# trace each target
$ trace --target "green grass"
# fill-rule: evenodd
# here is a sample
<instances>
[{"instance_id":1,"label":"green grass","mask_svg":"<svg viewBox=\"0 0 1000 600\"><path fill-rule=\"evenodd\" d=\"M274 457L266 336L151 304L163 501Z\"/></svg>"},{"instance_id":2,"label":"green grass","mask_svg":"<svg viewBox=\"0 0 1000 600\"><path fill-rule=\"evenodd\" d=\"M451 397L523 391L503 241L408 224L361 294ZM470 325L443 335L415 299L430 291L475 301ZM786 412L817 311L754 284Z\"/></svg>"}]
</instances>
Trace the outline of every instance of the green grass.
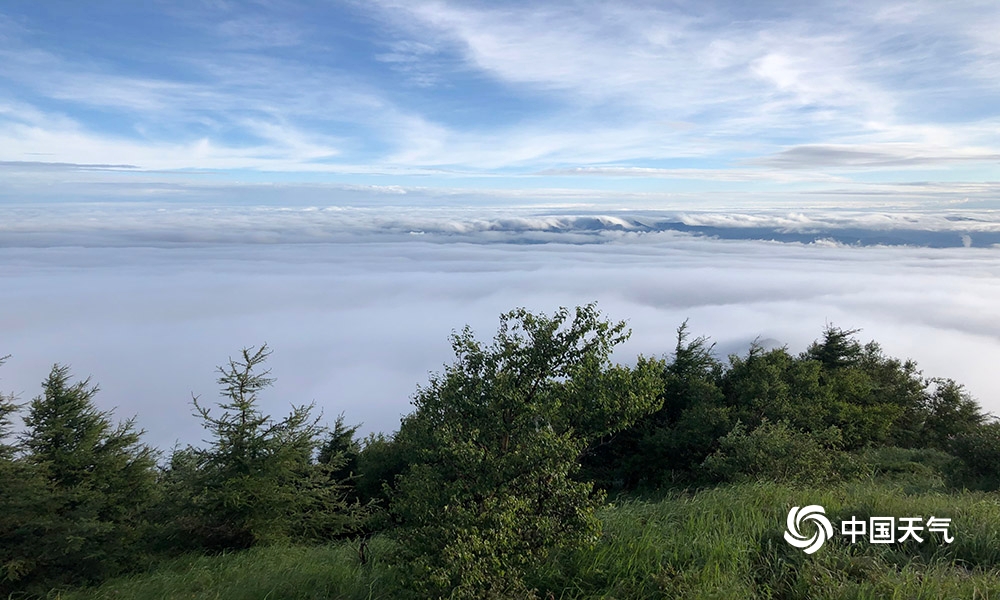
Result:
<instances>
[{"instance_id":1,"label":"green grass","mask_svg":"<svg viewBox=\"0 0 1000 600\"><path fill-rule=\"evenodd\" d=\"M536 587L553 592L556 598L940 598L1000 598L1000 503L996 494L923 492L908 493L905 487L867 483L815 489L767 484L751 484L705 490L692 494L673 494L656 501L625 501L603 512L605 534L592 550L572 552L546 564L537 576ZM947 545L926 537L924 544L872 545L863 540L853 546L837 536L811 557L789 546L783 538L785 516L792 505L822 504L834 523L851 516L952 517L953 544Z\"/></svg>"},{"instance_id":2,"label":"green grass","mask_svg":"<svg viewBox=\"0 0 1000 600\"><path fill-rule=\"evenodd\" d=\"M770 484L747 484L683 493L671 493L656 499L625 499L601 511L604 533L590 549L554 554L533 573L529 582L545 596L564 599L689 598L900 598L1000 598L1000 496L992 493L944 493L931 487L902 482L894 484L857 483L815 488ZM61 594L66 600L199 598L218 599L394 598L387 561L392 541L377 537L368 549L373 561L360 566L356 546L347 542L314 548L266 548L218 557L187 558L163 564L151 572L109 582L98 588ZM789 546L782 537L786 513L792 505L821 504L834 523L851 516L952 517L953 544L930 538L922 544L872 545L863 540L852 546L837 536L811 557Z\"/></svg>"},{"instance_id":3,"label":"green grass","mask_svg":"<svg viewBox=\"0 0 1000 600\"><path fill-rule=\"evenodd\" d=\"M343 542L319 547L282 547L260 548L218 556L192 556L165 562L150 572L112 580L97 588L63 592L56 597L66 600L156 599L241 600L298 600L339 599L352 600L390 598L385 591L392 587L384 580L388 571L378 558L386 555L391 541L377 538L370 542L368 552L374 559L365 567L360 564L357 543Z\"/></svg>"}]
</instances>

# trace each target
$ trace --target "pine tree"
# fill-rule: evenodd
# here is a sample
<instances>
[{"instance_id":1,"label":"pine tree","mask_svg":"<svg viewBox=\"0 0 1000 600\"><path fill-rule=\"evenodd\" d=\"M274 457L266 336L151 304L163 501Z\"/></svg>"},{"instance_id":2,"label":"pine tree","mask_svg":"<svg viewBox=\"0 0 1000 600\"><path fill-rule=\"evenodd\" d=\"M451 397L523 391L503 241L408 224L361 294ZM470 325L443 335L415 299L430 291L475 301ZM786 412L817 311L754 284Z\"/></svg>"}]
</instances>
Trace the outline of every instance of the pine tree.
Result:
<instances>
[{"instance_id":1,"label":"pine tree","mask_svg":"<svg viewBox=\"0 0 1000 600\"><path fill-rule=\"evenodd\" d=\"M269 370L258 370L271 353L265 344L258 348L244 348L239 359L230 359L228 365L219 368L221 392L224 399L218 406L222 411L217 415L194 398L195 411L212 437L209 448L187 450L197 461L196 472L190 476L197 520L188 524L207 547L218 549L235 548L300 539L323 539L349 532L357 523L359 510L345 499L345 485L335 477L339 463L317 464L313 458L324 430L312 415L313 405L294 406L288 416L278 422L260 411L258 404L258 393L273 383Z\"/></svg>"},{"instance_id":2,"label":"pine tree","mask_svg":"<svg viewBox=\"0 0 1000 600\"><path fill-rule=\"evenodd\" d=\"M20 407L16 402L16 398L13 394L7 395L0 392L0 465L5 464L13 459L16 451L16 446L8 441L12 428L12 416L18 412ZM0 357L0 367L11 357L9 355Z\"/></svg>"},{"instance_id":3,"label":"pine tree","mask_svg":"<svg viewBox=\"0 0 1000 600\"><path fill-rule=\"evenodd\" d=\"M153 451L141 442L141 431L136 430L132 419L113 426L110 413L98 410L92 401L99 388L85 380L71 385L69 367L55 365L42 385L44 393L30 402L21 441L24 454L17 464L25 497L31 504L18 500L23 519L14 531L8 531L20 581L25 585L41 586L99 580L135 565L142 555L145 512L154 492L155 476L155 457Z\"/></svg>"},{"instance_id":4,"label":"pine tree","mask_svg":"<svg viewBox=\"0 0 1000 600\"><path fill-rule=\"evenodd\" d=\"M337 418L332 429L328 431L318 449L317 461L318 465L325 465L336 480L348 483L350 497L357 498L355 484L359 475L358 462L361 450L360 442L355 438L359 425L346 426L344 415L340 414Z\"/></svg>"},{"instance_id":5,"label":"pine tree","mask_svg":"<svg viewBox=\"0 0 1000 600\"><path fill-rule=\"evenodd\" d=\"M35 527L44 513L48 496L43 482L34 469L18 456L20 447L12 438L13 418L21 408L15 396L0 393L0 483L0 573L0 598L21 590L31 583L35 574L35 563L29 551L36 532ZM0 357L1 366L9 357Z\"/></svg>"}]
</instances>

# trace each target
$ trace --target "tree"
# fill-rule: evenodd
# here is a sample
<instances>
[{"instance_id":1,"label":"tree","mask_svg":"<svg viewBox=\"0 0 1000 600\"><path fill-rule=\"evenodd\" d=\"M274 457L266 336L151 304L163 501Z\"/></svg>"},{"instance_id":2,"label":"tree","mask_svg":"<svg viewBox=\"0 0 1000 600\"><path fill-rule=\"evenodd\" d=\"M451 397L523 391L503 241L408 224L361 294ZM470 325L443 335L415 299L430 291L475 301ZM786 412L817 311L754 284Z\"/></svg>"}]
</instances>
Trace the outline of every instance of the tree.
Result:
<instances>
[{"instance_id":1,"label":"tree","mask_svg":"<svg viewBox=\"0 0 1000 600\"><path fill-rule=\"evenodd\" d=\"M136 486L150 485L155 456L152 449L141 443L142 431L135 429L133 418L112 426L112 413L98 410L92 400L100 388L90 384L89 378L71 385L69 367L55 365L43 385L44 394L31 401L25 423L28 429L23 439L32 461L44 467L49 479L61 488L68 490L84 484L102 489L104 494L115 494L109 500L112 507L127 504L135 499Z\"/></svg>"},{"instance_id":2,"label":"tree","mask_svg":"<svg viewBox=\"0 0 1000 600\"><path fill-rule=\"evenodd\" d=\"M330 466L332 475L338 480L353 483L358 474L358 458L361 451L361 444L354 438L360 425L346 426L343 413L337 417L333 429L328 432L319 447L317 459L317 463Z\"/></svg>"},{"instance_id":3,"label":"tree","mask_svg":"<svg viewBox=\"0 0 1000 600\"><path fill-rule=\"evenodd\" d=\"M716 439L728 431L731 425L727 407L723 406L722 392L717 385L723 367L713 355L714 346L705 336L691 339L686 320L676 329L676 345L670 361L658 363L655 367L662 382L662 391L655 411L638 419L634 425L592 446L585 461L585 474L594 479L595 483L607 488L633 488L639 485L657 485L664 479L689 475L713 449Z\"/></svg>"},{"instance_id":4,"label":"tree","mask_svg":"<svg viewBox=\"0 0 1000 600\"><path fill-rule=\"evenodd\" d=\"M923 438L926 445L940 449L947 449L952 439L973 434L987 422L987 416L976 401L961 385L950 379L935 378L929 381L931 389L927 391L925 402L926 416L923 423Z\"/></svg>"},{"instance_id":5,"label":"tree","mask_svg":"<svg viewBox=\"0 0 1000 600\"><path fill-rule=\"evenodd\" d=\"M0 392L0 465L6 464L14 458L17 446L8 442L13 424L11 418L21 409L14 394L7 395ZM0 357L0 367L11 357L9 355Z\"/></svg>"},{"instance_id":6,"label":"tree","mask_svg":"<svg viewBox=\"0 0 1000 600\"><path fill-rule=\"evenodd\" d=\"M854 335L860 333L861 329L845 330L828 323L823 332L823 339L810 345L806 352L807 356L822 363L824 367L829 368L848 366L855 364L861 359L863 350L859 342L854 339Z\"/></svg>"},{"instance_id":7,"label":"tree","mask_svg":"<svg viewBox=\"0 0 1000 600\"><path fill-rule=\"evenodd\" d=\"M258 393L273 383L269 370L258 371L271 352L265 344L257 348L244 348L238 359L230 359L228 365L219 367L221 392L225 400L219 403L221 413L217 416L194 397L196 414L213 437L208 448L187 450L174 457L179 479L194 487L190 494L198 518L181 520L205 546L213 549L244 548L254 545L300 539L324 539L350 531L355 525L359 511L345 499L345 486L336 477L336 470L343 464L339 461L317 464L313 458L324 430L312 414L313 405L293 406L289 415L277 422L258 408Z\"/></svg>"},{"instance_id":8,"label":"tree","mask_svg":"<svg viewBox=\"0 0 1000 600\"><path fill-rule=\"evenodd\" d=\"M749 430L740 422L726 435L719 440L719 449L701 464L703 475L713 482L729 482L745 480L794 481L816 484L837 479L847 461L846 454L839 451L841 444L840 432L835 426L820 432L811 433L794 430L786 420L774 423L765 418L757 428Z\"/></svg>"},{"instance_id":9,"label":"tree","mask_svg":"<svg viewBox=\"0 0 1000 600\"><path fill-rule=\"evenodd\" d=\"M660 387L658 366L643 361L634 369L610 365L610 351L629 336L624 324L603 320L593 304L571 311L563 308L550 317L518 309L501 316L499 329L490 346L477 341L468 327L451 337L457 360L418 391L414 399L415 411L405 419L395 442L414 449L413 463L401 477L390 509L403 524L401 547L408 570L403 574L410 590L419 597L486 598L531 597L524 576L528 567L556 548L580 546L595 539L600 527L593 510L603 501L589 483L573 479L588 442L622 428L655 408Z\"/></svg>"},{"instance_id":10,"label":"tree","mask_svg":"<svg viewBox=\"0 0 1000 600\"><path fill-rule=\"evenodd\" d=\"M949 474L949 479L955 484L974 489L995 490L1000 489L1000 422L991 421L984 423L975 429L966 433L962 433L949 440L948 451L961 461L961 468Z\"/></svg>"},{"instance_id":11,"label":"tree","mask_svg":"<svg viewBox=\"0 0 1000 600\"><path fill-rule=\"evenodd\" d=\"M392 487L396 480L411 464L413 453L394 437L381 433L372 433L364 438L358 458L358 478L355 486L361 503L375 502L386 509L391 493Z\"/></svg>"},{"instance_id":12,"label":"tree","mask_svg":"<svg viewBox=\"0 0 1000 600\"><path fill-rule=\"evenodd\" d=\"M0 483L0 574L0 597L6 597L30 584L38 573L29 548L35 540L35 526L44 514L38 507L47 507L48 490L36 470L19 457L19 445L12 440L13 418L21 408L15 396L0 393ZM0 357L1 366L9 357Z\"/></svg>"},{"instance_id":13,"label":"tree","mask_svg":"<svg viewBox=\"0 0 1000 600\"><path fill-rule=\"evenodd\" d=\"M16 456L19 447L5 439L8 434L9 418L18 408L10 396L0 399L0 495L0 596L5 598L17 592L48 591L44 584L53 574L47 567L39 550L43 543L41 537L50 529L46 526L59 518L52 514L58 506L53 501L53 491L37 469L21 457Z\"/></svg>"},{"instance_id":14,"label":"tree","mask_svg":"<svg viewBox=\"0 0 1000 600\"><path fill-rule=\"evenodd\" d=\"M92 400L99 389L85 380L71 385L69 367L54 365L43 385L43 394L31 400L24 421L27 429L20 438L24 455L17 463L24 498L13 501L19 505L12 509L22 516L19 526L4 532L5 546L16 556L7 563L16 565L21 586L96 581L136 565L142 554L146 512L155 491L154 452L141 442L141 431L135 429L132 419L113 425L111 412L99 411Z\"/></svg>"},{"instance_id":15,"label":"tree","mask_svg":"<svg viewBox=\"0 0 1000 600\"><path fill-rule=\"evenodd\" d=\"M800 357L800 362L814 362L820 366L819 381L825 392L825 422L841 429L846 449L856 449L870 445L920 446L927 444L923 437L922 425L926 412L926 392L927 382L922 379L915 363L910 360L903 361L886 356L879 345L873 341L863 345L852 337L860 330L843 330L827 325L822 341L815 342Z\"/></svg>"}]
</instances>

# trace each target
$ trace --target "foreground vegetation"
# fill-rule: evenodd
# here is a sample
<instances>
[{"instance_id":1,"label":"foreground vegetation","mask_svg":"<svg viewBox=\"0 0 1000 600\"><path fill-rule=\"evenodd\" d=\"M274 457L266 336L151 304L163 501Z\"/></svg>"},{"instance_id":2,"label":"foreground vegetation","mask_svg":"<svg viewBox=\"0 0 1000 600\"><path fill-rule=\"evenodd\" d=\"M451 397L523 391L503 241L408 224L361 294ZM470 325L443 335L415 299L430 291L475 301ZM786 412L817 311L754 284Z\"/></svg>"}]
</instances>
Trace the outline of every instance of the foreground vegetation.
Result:
<instances>
[{"instance_id":1,"label":"foreground vegetation","mask_svg":"<svg viewBox=\"0 0 1000 600\"><path fill-rule=\"evenodd\" d=\"M770 483L748 483L689 492L671 492L659 499L628 499L617 501L599 511L604 533L592 546L551 556L531 571L529 581L542 597L591 599L604 598L991 598L1000 596L1000 500L993 494L979 492L943 493L932 479L907 477L893 481L859 482L823 487L792 486ZM393 555L393 542L385 535L368 541L366 564L361 565L358 542L347 541L312 547L271 547L212 557L184 557L159 566L151 572L108 582L98 588L61 594L65 600L216 598L220 600L341 598L345 599L396 598L394 575L386 558ZM856 514L943 515L955 519L954 542L885 546L831 542L812 557L788 546L780 536L789 506L820 502L830 515L847 517Z\"/></svg>"},{"instance_id":2,"label":"foreground vegetation","mask_svg":"<svg viewBox=\"0 0 1000 600\"><path fill-rule=\"evenodd\" d=\"M67 367L55 365L38 396L25 406L0 396L0 597L53 596L83 585L98 597L466 598L473 599L701 597L919 597L996 595L1000 551L996 494L1000 478L1000 426L954 381L923 376L912 361L887 357L876 343L860 344L854 331L828 326L821 338L799 354L752 345L746 353L719 360L706 338L692 338L682 324L671 355L661 358L638 357L630 367L611 363L610 354L630 333L623 322L608 321L591 305L548 315L518 309L502 315L497 333L487 344L466 329L451 336L456 359L414 394L414 408L394 434L357 439L342 417L329 429L312 416L313 405L297 406L281 420L259 412L257 396L269 387L268 347L247 348L218 369L221 400L214 406L196 397L193 408L210 436L206 446L178 448L166 457L146 445L130 420L117 424L92 403L98 388L87 380L74 382ZM817 504L834 520L867 516L951 518L956 539L946 544L936 532L923 543L851 544L835 536L816 554L803 553L782 538L789 508ZM18 436L10 433L17 414L26 426Z\"/></svg>"}]
</instances>

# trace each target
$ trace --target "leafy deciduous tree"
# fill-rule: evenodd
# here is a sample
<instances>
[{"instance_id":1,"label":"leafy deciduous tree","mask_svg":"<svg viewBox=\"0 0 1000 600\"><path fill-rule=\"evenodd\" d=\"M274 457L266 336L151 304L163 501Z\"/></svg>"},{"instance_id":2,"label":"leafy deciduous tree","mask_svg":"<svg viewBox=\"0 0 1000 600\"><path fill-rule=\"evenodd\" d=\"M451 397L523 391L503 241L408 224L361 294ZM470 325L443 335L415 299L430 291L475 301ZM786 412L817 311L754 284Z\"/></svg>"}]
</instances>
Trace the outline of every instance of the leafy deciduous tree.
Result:
<instances>
[{"instance_id":1,"label":"leafy deciduous tree","mask_svg":"<svg viewBox=\"0 0 1000 600\"><path fill-rule=\"evenodd\" d=\"M561 309L551 317L517 309L501 316L499 330L490 346L478 342L468 327L451 338L457 360L415 394L415 412L406 418L396 440L415 450L414 462L401 477L391 508L404 524L402 548L409 566L405 575L413 593L421 597L484 598L531 597L523 578L526 568L555 548L584 544L596 537L600 526L592 510L602 502L589 483L573 479L587 442L620 429L657 406L660 364L643 360L634 370L610 365L610 350L629 336L624 324L602 320L594 304L574 310Z\"/></svg>"}]
</instances>

